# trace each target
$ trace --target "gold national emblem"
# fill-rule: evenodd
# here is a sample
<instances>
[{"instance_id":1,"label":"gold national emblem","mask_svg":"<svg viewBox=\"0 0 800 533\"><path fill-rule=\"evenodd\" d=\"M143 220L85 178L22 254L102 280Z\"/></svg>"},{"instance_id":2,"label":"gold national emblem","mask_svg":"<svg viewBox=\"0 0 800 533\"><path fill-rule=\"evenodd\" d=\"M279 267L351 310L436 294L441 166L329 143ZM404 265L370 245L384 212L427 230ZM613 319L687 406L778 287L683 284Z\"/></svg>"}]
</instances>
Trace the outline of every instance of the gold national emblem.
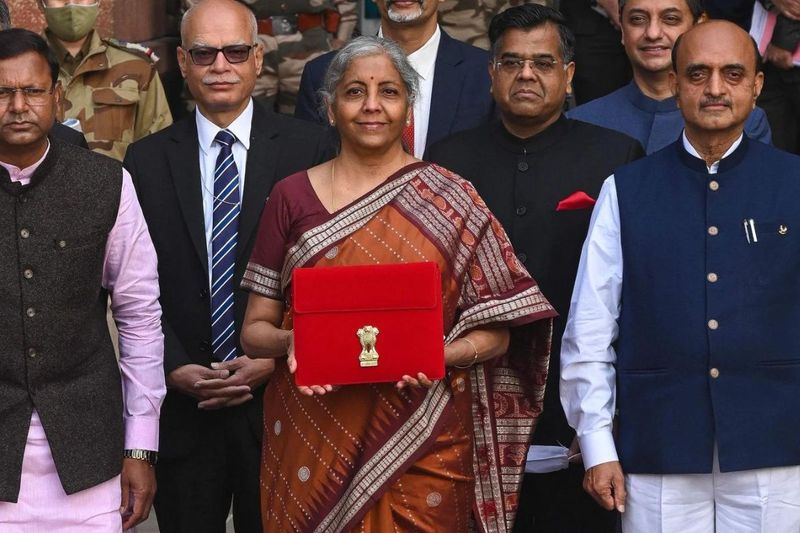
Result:
<instances>
[{"instance_id":1,"label":"gold national emblem","mask_svg":"<svg viewBox=\"0 0 800 533\"><path fill-rule=\"evenodd\" d=\"M357 330L357 335L360 341L362 348L359 358L361 368L362 367L373 367L378 366L379 355L375 347L377 340L377 335L380 333L377 327L366 325Z\"/></svg>"}]
</instances>

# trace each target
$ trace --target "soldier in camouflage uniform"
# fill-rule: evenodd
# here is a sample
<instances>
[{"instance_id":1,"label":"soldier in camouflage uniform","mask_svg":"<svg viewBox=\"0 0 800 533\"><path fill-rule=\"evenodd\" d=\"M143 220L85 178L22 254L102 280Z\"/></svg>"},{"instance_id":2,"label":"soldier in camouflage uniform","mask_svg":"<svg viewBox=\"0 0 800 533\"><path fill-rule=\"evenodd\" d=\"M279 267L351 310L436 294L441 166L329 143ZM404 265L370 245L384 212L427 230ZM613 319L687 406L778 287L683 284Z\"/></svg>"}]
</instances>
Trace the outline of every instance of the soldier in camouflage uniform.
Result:
<instances>
[{"instance_id":1,"label":"soldier in camouflage uniform","mask_svg":"<svg viewBox=\"0 0 800 533\"><path fill-rule=\"evenodd\" d=\"M307 62L332 49L337 49L353 35L358 19L357 0L239 0L251 8L259 22L259 40L265 50L262 70L256 82L253 96L267 107L289 114L293 114L302 72ZM183 0L187 8L201 0ZM306 22L313 27L305 27Z\"/></svg>"},{"instance_id":2,"label":"soldier in camouflage uniform","mask_svg":"<svg viewBox=\"0 0 800 533\"><path fill-rule=\"evenodd\" d=\"M441 28L451 36L462 41L489 50L488 30L489 23L493 16L509 7L529 3L533 3L557 8L558 0L443 0L439 9L439 21Z\"/></svg>"},{"instance_id":3,"label":"soldier in camouflage uniform","mask_svg":"<svg viewBox=\"0 0 800 533\"><path fill-rule=\"evenodd\" d=\"M172 124L172 119L163 87L155 67L155 58L143 47L110 39L101 39L93 29L97 6L96 2L77 1L72 5L63 6L63 1L39 0L48 24L45 36L60 62L59 78L64 90L63 107L58 114L59 121L77 119L91 149L122 161L129 143ZM69 13L60 10L74 9Z\"/></svg>"}]
</instances>

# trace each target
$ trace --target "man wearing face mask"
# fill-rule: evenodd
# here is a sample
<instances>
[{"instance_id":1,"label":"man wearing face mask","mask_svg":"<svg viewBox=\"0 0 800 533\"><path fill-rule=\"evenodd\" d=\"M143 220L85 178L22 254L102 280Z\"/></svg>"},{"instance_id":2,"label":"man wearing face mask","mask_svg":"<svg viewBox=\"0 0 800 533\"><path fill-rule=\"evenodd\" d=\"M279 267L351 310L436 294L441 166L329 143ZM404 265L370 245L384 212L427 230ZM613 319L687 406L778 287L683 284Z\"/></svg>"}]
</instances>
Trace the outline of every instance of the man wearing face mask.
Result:
<instances>
[{"instance_id":1,"label":"man wearing face mask","mask_svg":"<svg viewBox=\"0 0 800 533\"><path fill-rule=\"evenodd\" d=\"M58 59L60 66L59 79L64 89L63 107L59 111L59 120L77 119L92 150L122 160L130 143L164 128L173 122L165 94L154 64L154 59L145 48L111 39L103 39L93 30L99 9L99 0L38 0L47 24L45 36Z\"/></svg>"}]
</instances>

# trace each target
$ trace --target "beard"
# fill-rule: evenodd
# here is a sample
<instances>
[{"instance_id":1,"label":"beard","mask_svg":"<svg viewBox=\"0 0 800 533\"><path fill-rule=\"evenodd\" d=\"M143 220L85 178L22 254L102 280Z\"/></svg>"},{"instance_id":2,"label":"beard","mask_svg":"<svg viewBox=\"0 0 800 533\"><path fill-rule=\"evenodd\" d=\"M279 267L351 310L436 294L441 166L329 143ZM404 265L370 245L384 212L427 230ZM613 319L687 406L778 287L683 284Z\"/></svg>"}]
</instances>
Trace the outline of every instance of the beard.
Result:
<instances>
[{"instance_id":1,"label":"beard","mask_svg":"<svg viewBox=\"0 0 800 533\"><path fill-rule=\"evenodd\" d=\"M387 18L393 22L398 23L406 23L415 21L422 16L424 7L424 0L420 0L417 8L414 12L406 13L400 13L394 10L393 7L394 2L387 2Z\"/></svg>"}]
</instances>

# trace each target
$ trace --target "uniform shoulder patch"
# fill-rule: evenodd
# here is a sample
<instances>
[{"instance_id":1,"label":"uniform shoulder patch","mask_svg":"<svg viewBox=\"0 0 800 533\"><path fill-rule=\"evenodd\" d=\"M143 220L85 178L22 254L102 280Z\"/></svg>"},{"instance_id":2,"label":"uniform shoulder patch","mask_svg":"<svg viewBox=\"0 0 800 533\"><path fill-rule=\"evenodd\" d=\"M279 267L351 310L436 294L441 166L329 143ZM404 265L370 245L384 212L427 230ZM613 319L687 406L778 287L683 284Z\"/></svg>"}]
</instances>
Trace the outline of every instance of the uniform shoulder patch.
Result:
<instances>
[{"instance_id":1,"label":"uniform shoulder patch","mask_svg":"<svg viewBox=\"0 0 800 533\"><path fill-rule=\"evenodd\" d=\"M102 40L108 45L121 50L128 52L145 59L155 64L159 61L159 57L155 53L153 49L137 43L128 42L110 38Z\"/></svg>"}]
</instances>

